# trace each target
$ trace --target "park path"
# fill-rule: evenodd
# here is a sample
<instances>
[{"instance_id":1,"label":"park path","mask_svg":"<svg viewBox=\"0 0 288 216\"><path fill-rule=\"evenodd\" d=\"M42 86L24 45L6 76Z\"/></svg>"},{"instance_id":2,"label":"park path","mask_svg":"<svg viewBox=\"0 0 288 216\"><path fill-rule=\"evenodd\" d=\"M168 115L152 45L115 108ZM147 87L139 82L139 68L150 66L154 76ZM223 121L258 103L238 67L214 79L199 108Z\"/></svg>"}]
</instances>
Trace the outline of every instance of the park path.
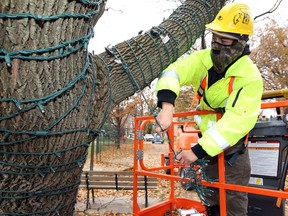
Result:
<instances>
[{"instance_id":1,"label":"park path","mask_svg":"<svg viewBox=\"0 0 288 216\"><path fill-rule=\"evenodd\" d=\"M96 160L94 157L94 163L93 170L97 170L102 171L107 170L111 171L112 170L116 171L121 170L126 170L133 169L133 164L134 166L133 159L134 155L133 154L133 144L122 144L120 149L116 149L113 147L110 148L101 152L101 155L98 155ZM150 166L160 166L161 158L161 154L169 151L167 143L163 144L159 144L145 143L144 146L144 161L145 165ZM84 170L90 170L90 159L88 159L84 166Z\"/></svg>"},{"instance_id":2,"label":"park path","mask_svg":"<svg viewBox=\"0 0 288 216\"><path fill-rule=\"evenodd\" d=\"M78 194L78 201L76 205L76 211L75 215L80 216L98 216L123 215L128 216L132 215L132 191L95 190L96 201L94 205L91 201L92 208L86 211L85 208L85 204L86 190L81 189ZM106 171L133 170L133 144L122 144L120 149L109 148L101 153L101 161L98 154L98 160L94 159L93 170ZM144 164L148 167L155 167L161 165L161 154L168 152L169 148L168 143L160 144L144 143ZM170 190L169 182L165 180L159 179L158 182L158 189L148 191L149 201L150 205L154 205L169 198ZM197 195L192 191L186 191L181 188L180 182L175 183L175 197L183 197L198 200ZM84 170L90 170L90 159L88 158L84 167ZM139 200L139 205L144 205L144 201L141 196ZM143 196L144 191L139 191L138 195ZM125 204L125 208L120 207L124 202ZM118 210L122 208L122 211Z\"/></svg>"},{"instance_id":3,"label":"park path","mask_svg":"<svg viewBox=\"0 0 288 216\"><path fill-rule=\"evenodd\" d=\"M118 192L106 190L101 190L96 192L96 196L104 202L102 198L112 197L113 202L111 202L107 205L102 203L105 208L97 208L91 209L85 212L85 214L79 210L83 209L83 201L85 197L85 191L83 194L79 193L79 197L78 210L77 216L88 215L94 216L115 215L123 215L127 216L131 214L132 191L126 191ZM104 171L105 170L110 171L129 170L133 170L133 144L122 144L120 149L109 148L101 153L101 160L94 159L94 170ZM160 166L161 159L160 155L163 153L168 152L169 148L167 143L162 144L158 144L144 143L144 164L148 167L153 167ZM158 184L158 189L149 191L149 199L155 204L162 201L167 200L170 193L170 187L169 182L159 179ZM199 200L196 193L193 191L186 191L181 188L179 181L175 185L175 197L183 197L196 200ZM126 202L128 207L126 213L117 212L121 214L114 214L115 209L119 208L118 204L118 199L124 200L122 202ZM91 166L88 159L83 169L89 170ZM286 211L285 215L288 215L288 210L287 203L285 207ZM82 201L82 207L80 206ZM121 200L119 201L121 204ZM77 205L76 208L77 211Z\"/></svg>"}]
</instances>

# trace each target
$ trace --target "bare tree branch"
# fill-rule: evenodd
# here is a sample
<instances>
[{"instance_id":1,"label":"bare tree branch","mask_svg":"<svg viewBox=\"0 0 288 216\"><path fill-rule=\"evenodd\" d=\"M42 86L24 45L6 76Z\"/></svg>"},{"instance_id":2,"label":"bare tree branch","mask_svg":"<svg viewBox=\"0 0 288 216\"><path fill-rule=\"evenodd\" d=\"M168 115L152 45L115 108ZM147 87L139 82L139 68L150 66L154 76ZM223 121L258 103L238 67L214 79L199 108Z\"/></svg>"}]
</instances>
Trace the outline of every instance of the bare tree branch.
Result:
<instances>
[{"instance_id":1,"label":"bare tree branch","mask_svg":"<svg viewBox=\"0 0 288 216\"><path fill-rule=\"evenodd\" d=\"M255 20L267 14L268 14L272 13L278 9L280 5L283 1L284 0L277 0L271 9L261 14L254 17L254 21Z\"/></svg>"}]
</instances>

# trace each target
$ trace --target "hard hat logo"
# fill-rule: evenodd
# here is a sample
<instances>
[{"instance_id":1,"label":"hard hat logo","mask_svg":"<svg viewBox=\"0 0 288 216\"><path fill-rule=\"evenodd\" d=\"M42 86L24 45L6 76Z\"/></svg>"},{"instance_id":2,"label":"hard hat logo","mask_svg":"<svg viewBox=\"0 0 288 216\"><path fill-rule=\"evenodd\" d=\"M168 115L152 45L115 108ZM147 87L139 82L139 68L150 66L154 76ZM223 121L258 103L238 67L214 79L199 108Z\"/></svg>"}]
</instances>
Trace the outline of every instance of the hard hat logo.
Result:
<instances>
[{"instance_id":1,"label":"hard hat logo","mask_svg":"<svg viewBox=\"0 0 288 216\"><path fill-rule=\"evenodd\" d=\"M236 15L235 15L233 19L233 22L236 26L240 21L243 25L244 24L248 25L250 20L250 18L249 14L245 11L244 11L240 13L239 13Z\"/></svg>"},{"instance_id":2,"label":"hard hat logo","mask_svg":"<svg viewBox=\"0 0 288 216\"><path fill-rule=\"evenodd\" d=\"M220 14L220 17L219 15L217 19L220 21L224 20L223 19L223 18Z\"/></svg>"}]
</instances>

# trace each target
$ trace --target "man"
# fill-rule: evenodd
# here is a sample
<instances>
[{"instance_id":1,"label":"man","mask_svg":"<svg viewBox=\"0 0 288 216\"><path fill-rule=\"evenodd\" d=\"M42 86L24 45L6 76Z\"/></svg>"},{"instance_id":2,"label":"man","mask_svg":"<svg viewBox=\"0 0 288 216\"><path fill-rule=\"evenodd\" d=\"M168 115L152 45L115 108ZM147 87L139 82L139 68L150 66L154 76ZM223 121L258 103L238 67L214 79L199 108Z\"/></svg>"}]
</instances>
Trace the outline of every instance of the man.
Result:
<instances>
[{"instance_id":1,"label":"man","mask_svg":"<svg viewBox=\"0 0 288 216\"><path fill-rule=\"evenodd\" d=\"M217 121L215 114L201 115L197 116L196 121L202 133L202 137L198 139L198 144L194 145L190 150L184 151L176 157L182 163L189 165L198 159L204 158L210 161L205 171L208 177L217 180L218 174L217 155L225 151L225 158L226 182L232 184L247 185L250 177L250 163L248 153L244 143L245 137L254 126L260 111L261 99L263 88L263 83L260 73L249 57L250 52L248 42L249 36L253 34L253 20L251 16L249 7L241 3L231 3L222 8L212 23L206 25L206 27L212 34L211 49L197 51L182 59L177 60L165 69L158 81L156 89L158 100L158 106L162 109L157 117L158 125L155 132L160 133L166 131L170 126L172 122L174 102L179 93L181 86L188 85L193 85L194 89L198 92L199 103L198 108L201 110L213 110L222 113L221 119ZM227 190L226 195L228 216L242 216L247 215L247 206L248 204L247 193L236 192ZM207 197L210 215L219 215L219 195L216 189L212 196Z\"/></svg>"}]
</instances>

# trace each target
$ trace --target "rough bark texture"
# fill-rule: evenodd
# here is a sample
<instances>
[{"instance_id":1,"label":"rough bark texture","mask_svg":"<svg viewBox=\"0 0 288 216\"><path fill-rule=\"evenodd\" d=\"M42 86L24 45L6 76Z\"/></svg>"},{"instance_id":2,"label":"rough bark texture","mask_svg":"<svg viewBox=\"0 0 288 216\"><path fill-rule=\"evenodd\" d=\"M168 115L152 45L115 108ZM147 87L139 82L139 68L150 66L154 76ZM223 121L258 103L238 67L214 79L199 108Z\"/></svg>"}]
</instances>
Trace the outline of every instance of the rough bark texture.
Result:
<instances>
[{"instance_id":1,"label":"rough bark texture","mask_svg":"<svg viewBox=\"0 0 288 216\"><path fill-rule=\"evenodd\" d=\"M97 73L101 81L99 87L102 92L97 92L97 96L108 103L101 103L96 106L101 106L96 110L105 110L102 105L108 106L111 99L117 103L130 96L140 89L142 89L148 85L172 62L189 50L195 42L204 32L205 28L205 24L211 22L219 10L224 5L225 1L218 0L200 1L188 0L176 10L171 15L168 19L162 22L159 26L153 27L150 30L112 47L108 51L93 57L97 65ZM105 86L112 86L104 92ZM103 119L99 115L95 118Z\"/></svg>"},{"instance_id":2,"label":"rough bark texture","mask_svg":"<svg viewBox=\"0 0 288 216\"><path fill-rule=\"evenodd\" d=\"M9 53L22 50L36 50L54 46L87 35L104 11L104 3L100 0L98 6L100 11L90 18L65 17L52 20L37 19L37 17L23 18L0 18L0 72L1 76L0 85L0 199L0 214L27 215L72 215L83 163L85 161L88 146L85 142L91 141L95 135L92 131L100 129L107 114L111 109L113 102L119 102L148 85L167 66L188 50L195 41L204 32L204 24L210 22L223 5L225 1L210 0L196 1L187 1L174 12L171 17L150 31L115 46L111 49L112 54L105 52L93 57L94 68L90 69L85 75L75 83L71 83L83 70L87 57L85 48L81 49L66 56L52 60L26 60L22 58L13 57L9 67ZM95 5L83 4L84 0L51 0L47 1L37 0L1 0L0 5L0 14L36 14L45 17L62 14L84 14L95 9ZM58 55L61 51L56 50L36 55L49 56ZM78 46L80 42L76 42L63 49L72 49ZM96 75L98 85L95 90L93 76ZM45 100L46 95L54 95L51 100ZM169 41L164 44L163 40L169 36ZM22 56L36 56L31 54L22 54ZM56 95L61 89L67 89L63 92ZM66 88L69 82L72 87ZM91 98L93 102L90 111Z\"/></svg>"}]
</instances>

